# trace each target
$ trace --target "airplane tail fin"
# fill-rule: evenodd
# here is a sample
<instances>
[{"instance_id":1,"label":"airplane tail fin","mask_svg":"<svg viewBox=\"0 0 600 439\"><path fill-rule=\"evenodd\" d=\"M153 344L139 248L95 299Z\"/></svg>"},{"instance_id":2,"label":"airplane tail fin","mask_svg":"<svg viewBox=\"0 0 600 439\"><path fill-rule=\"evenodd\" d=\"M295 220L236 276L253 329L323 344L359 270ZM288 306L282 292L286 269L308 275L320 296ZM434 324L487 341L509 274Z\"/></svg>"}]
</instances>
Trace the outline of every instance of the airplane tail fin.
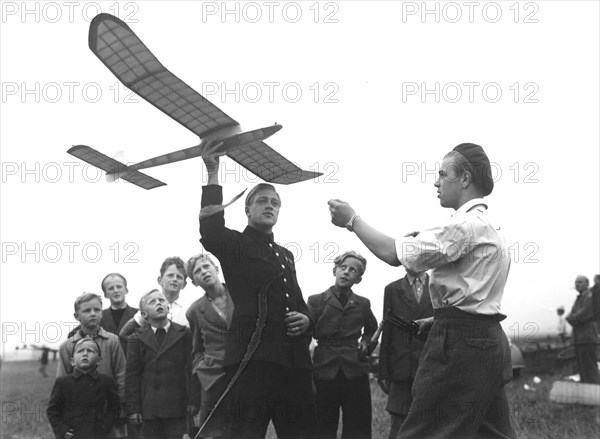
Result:
<instances>
[{"instance_id":1,"label":"airplane tail fin","mask_svg":"<svg viewBox=\"0 0 600 439\"><path fill-rule=\"evenodd\" d=\"M121 178L140 187L149 190L166 184L138 171L130 168L126 165L86 145L76 145L69 149L68 153L106 172L106 178L108 182L113 182Z\"/></svg>"}]
</instances>

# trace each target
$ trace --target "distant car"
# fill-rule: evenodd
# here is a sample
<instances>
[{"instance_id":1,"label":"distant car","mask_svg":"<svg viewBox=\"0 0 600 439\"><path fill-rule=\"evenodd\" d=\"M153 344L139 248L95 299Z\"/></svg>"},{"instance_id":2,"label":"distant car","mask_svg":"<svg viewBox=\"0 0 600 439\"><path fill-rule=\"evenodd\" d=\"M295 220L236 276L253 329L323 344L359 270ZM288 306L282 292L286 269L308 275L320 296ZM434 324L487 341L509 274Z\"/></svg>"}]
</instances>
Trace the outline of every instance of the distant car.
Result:
<instances>
[{"instance_id":1,"label":"distant car","mask_svg":"<svg viewBox=\"0 0 600 439\"><path fill-rule=\"evenodd\" d=\"M513 344L509 338L509 344L511 353L511 357L513 376L515 379L521 375L521 371L525 368L525 363L523 355L519 347Z\"/></svg>"}]
</instances>

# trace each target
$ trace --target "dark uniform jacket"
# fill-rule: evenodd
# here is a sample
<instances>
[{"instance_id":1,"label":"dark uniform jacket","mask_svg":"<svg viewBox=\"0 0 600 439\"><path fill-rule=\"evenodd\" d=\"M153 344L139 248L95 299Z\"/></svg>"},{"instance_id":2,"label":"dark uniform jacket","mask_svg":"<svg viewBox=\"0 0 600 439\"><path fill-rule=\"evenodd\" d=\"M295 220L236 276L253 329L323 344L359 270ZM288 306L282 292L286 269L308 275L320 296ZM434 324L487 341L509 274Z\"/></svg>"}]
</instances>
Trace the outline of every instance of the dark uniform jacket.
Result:
<instances>
[{"instance_id":1,"label":"dark uniform jacket","mask_svg":"<svg viewBox=\"0 0 600 439\"><path fill-rule=\"evenodd\" d=\"M102 311L102 318L100 324L105 330L119 336L119 334L124 325L135 315L138 309L127 305L118 326L116 324L113 318L112 312L110 307Z\"/></svg>"},{"instance_id":2,"label":"dark uniform jacket","mask_svg":"<svg viewBox=\"0 0 600 439\"><path fill-rule=\"evenodd\" d=\"M370 301L366 298L351 292L344 308L341 304L331 288L320 294L310 296L308 300L308 306L314 326L314 338L319 342L315 349L313 358L315 379L324 380L334 380L340 368L347 379L356 379L366 374L368 367L368 359L359 357L359 339L367 341L371 351L376 345L370 346L370 341L377 328L377 322L371 310Z\"/></svg>"},{"instance_id":3,"label":"dark uniform jacket","mask_svg":"<svg viewBox=\"0 0 600 439\"><path fill-rule=\"evenodd\" d=\"M592 294L589 289L584 292L579 294L573 305L571 312L566 316L566 320L573 326L573 341L575 345L580 344L599 344L599 339L598 322L594 314L592 298Z\"/></svg>"},{"instance_id":4,"label":"dark uniform jacket","mask_svg":"<svg viewBox=\"0 0 600 439\"><path fill-rule=\"evenodd\" d=\"M292 253L274 242L272 234L266 234L249 226L242 233L225 227L224 215L222 211L200 221L201 242L205 249L215 255L221 264L226 285L233 300L235 308L227 336L224 366L240 363L249 343L257 322L259 292L266 288L267 305L268 309L265 326L258 348L252 356L252 360L274 362L286 367L311 369L311 364L308 346L309 339L307 335L296 337L288 337L284 320L286 312L295 311L308 315L308 311L296 278L296 272ZM217 185L203 186L201 207L222 203L222 187Z\"/></svg>"},{"instance_id":5,"label":"dark uniform jacket","mask_svg":"<svg viewBox=\"0 0 600 439\"><path fill-rule=\"evenodd\" d=\"M379 379L397 381L413 380L416 374L418 363L424 343L390 323L386 321L383 332L379 360ZM405 320L415 320L433 316L433 310L428 288L429 278L427 274L423 287L420 303L417 302L413 289L406 276L386 286L384 294L384 317L390 309L395 314Z\"/></svg>"},{"instance_id":6,"label":"dark uniform jacket","mask_svg":"<svg viewBox=\"0 0 600 439\"><path fill-rule=\"evenodd\" d=\"M143 419L164 418L174 418L186 416L186 405L199 405L199 382L191 377L192 363L191 353L192 349L191 333L188 328L171 321L170 326L160 347L151 325L137 331L129 337L127 347L125 398L127 406L127 414L141 413Z\"/></svg>"},{"instance_id":7,"label":"dark uniform jacket","mask_svg":"<svg viewBox=\"0 0 600 439\"><path fill-rule=\"evenodd\" d=\"M87 374L83 374L76 368L71 374L58 377L53 387L47 409L48 418L57 439L63 439L66 432L73 429L75 439L93 439L106 438L113 425L119 418L119 400L114 379L95 370Z\"/></svg>"}]
</instances>

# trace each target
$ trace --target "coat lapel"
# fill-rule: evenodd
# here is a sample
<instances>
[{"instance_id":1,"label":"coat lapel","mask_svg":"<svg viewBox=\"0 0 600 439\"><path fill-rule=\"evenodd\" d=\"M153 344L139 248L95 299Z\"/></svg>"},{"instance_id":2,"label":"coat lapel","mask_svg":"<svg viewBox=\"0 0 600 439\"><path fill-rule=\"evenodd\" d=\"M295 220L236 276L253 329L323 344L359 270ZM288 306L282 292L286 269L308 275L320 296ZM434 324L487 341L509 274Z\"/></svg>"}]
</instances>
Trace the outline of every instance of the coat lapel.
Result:
<instances>
[{"instance_id":1,"label":"coat lapel","mask_svg":"<svg viewBox=\"0 0 600 439\"><path fill-rule=\"evenodd\" d=\"M149 324L144 330L138 332L138 339L149 347L156 352L160 351L159 350L159 346L154 332Z\"/></svg>"},{"instance_id":2,"label":"coat lapel","mask_svg":"<svg viewBox=\"0 0 600 439\"><path fill-rule=\"evenodd\" d=\"M341 312L345 311L341 304L337 298L333 293L332 289L330 288L325 292L325 296L324 298L325 304L330 306L336 309Z\"/></svg>"},{"instance_id":3,"label":"coat lapel","mask_svg":"<svg viewBox=\"0 0 600 439\"><path fill-rule=\"evenodd\" d=\"M403 278L399 286L398 295L399 300L403 301L410 309L415 314L419 309L419 305L414 294L412 287L407 279Z\"/></svg>"},{"instance_id":4,"label":"coat lapel","mask_svg":"<svg viewBox=\"0 0 600 439\"><path fill-rule=\"evenodd\" d=\"M171 324L165 338L162 343L158 352L158 356L159 356L166 351L178 341L185 333L183 327L171 321Z\"/></svg>"}]
</instances>

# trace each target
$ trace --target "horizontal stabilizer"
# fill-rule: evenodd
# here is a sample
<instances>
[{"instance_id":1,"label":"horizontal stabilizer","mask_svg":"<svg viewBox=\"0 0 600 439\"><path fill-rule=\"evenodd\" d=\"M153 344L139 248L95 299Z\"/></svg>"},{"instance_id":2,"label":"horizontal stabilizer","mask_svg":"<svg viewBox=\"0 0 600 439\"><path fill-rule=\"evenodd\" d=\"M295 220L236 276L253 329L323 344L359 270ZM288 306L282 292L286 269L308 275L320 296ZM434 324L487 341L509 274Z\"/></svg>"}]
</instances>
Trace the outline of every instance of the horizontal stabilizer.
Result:
<instances>
[{"instance_id":1,"label":"horizontal stabilizer","mask_svg":"<svg viewBox=\"0 0 600 439\"><path fill-rule=\"evenodd\" d=\"M145 189L152 189L166 184L138 171L129 169L128 166L86 145L78 145L71 148L66 152L106 172L107 178L113 178L113 181L121 178L127 181Z\"/></svg>"}]
</instances>

